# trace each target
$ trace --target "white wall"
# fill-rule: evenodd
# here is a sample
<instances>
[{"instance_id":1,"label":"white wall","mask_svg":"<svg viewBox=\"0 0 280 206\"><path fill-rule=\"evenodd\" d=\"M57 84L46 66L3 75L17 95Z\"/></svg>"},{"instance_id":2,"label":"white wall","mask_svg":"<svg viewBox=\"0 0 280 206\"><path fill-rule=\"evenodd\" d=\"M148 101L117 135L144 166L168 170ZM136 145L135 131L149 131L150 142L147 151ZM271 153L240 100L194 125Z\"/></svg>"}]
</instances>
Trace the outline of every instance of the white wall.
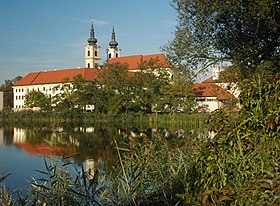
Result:
<instances>
[{"instance_id":1,"label":"white wall","mask_svg":"<svg viewBox=\"0 0 280 206\"><path fill-rule=\"evenodd\" d=\"M4 107L4 101L3 96L3 92L0 92L0 111L2 111Z\"/></svg>"},{"instance_id":2,"label":"white wall","mask_svg":"<svg viewBox=\"0 0 280 206\"><path fill-rule=\"evenodd\" d=\"M196 109L200 112L212 112L222 107L223 106L222 102L221 102L215 97L197 97L195 101L196 101Z\"/></svg>"},{"instance_id":3,"label":"white wall","mask_svg":"<svg viewBox=\"0 0 280 206\"><path fill-rule=\"evenodd\" d=\"M25 104L24 103L24 97L27 93L33 91L31 90L38 91L39 91L46 95L50 95L52 97L57 94L61 92L61 91L58 90L56 91L55 92L53 88L61 85L61 83L57 83L59 84L50 84L34 85L16 86L13 87L14 101L14 111L18 111L24 109Z\"/></svg>"}]
</instances>

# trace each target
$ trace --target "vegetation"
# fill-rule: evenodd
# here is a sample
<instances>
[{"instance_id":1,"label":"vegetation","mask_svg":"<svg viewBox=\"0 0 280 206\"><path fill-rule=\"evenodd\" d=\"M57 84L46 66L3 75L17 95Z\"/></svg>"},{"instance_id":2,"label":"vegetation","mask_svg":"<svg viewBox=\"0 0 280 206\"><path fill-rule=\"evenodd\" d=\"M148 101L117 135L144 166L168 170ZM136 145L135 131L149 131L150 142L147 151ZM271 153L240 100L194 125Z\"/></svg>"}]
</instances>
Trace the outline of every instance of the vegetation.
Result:
<instances>
[{"instance_id":1,"label":"vegetation","mask_svg":"<svg viewBox=\"0 0 280 206\"><path fill-rule=\"evenodd\" d=\"M132 144L127 140L115 143L119 158L119 162L115 166L115 172L110 175L94 175L91 182L85 179L84 171L81 176L82 181L75 181L80 178L71 179L65 170L57 170L56 164L50 166L46 164L48 179L44 179L41 184L33 183L36 187L25 201L19 196L18 201L23 205L29 201L59 205L70 204L99 205L251 205L280 205L280 172L279 168L280 156L279 152L280 148L279 136L280 132L280 115L279 44L279 1L274 0L254 1L237 1L173 0L173 5L178 13L178 24L174 40L164 48L174 65L178 70L178 74L184 76L186 84L191 84L193 78L210 65L220 61L228 61L240 70L243 81L239 82L241 108L225 108L214 113L209 117L208 122L209 131L215 132L215 138L206 138L202 137L195 139L186 136L175 143L159 137L154 143L150 141ZM177 84L165 84L164 79L150 79L145 76L144 81L153 82L146 87L150 90L143 89L143 85L138 82L135 87L131 87L123 65L115 65L106 75L114 74L117 78L98 86L102 93L99 97L98 102L109 102L107 106L98 105L100 114L109 114L115 116L129 111L146 112L150 110L150 105L161 105L160 110L165 109L165 101L177 97L181 100L184 89L180 90L180 78ZM63 98L69 106L73 106L76 99L71 96ZM6 201L10 194L2 190L0 202ZM151 97L144 103L138 102L137 97L141 95ZM136 101L137 109L130 106L129 101ZM10 204L16 204L16 200L9 198ZM166 100L160 95L167 94ZM124 102L123 107L117 100ZM137 95L129 99L132 93ZM172 107L167 111L172 113ZM43 198L45 193L49 198Z\"/></svg>"},{"instance_id":2,"label":"vegetation","mask_svg":"<svg viewBox=\"0 0 280 206\"><path fill-rule=\"evenodd\" d=\"M253 80L245 82L241 86L250 92L243 92L240 97L243 106L240 111L225 108L212 114L209 118L209 128L217 133L214 139L201 136L198 140L188 136L172 141L159 136L152 141L141 141L131 144L131 140L127 139L114 143L120 158L111 175L100 168L99 174L93 177L94 181L85 178L85 171L82 171L82 175L71 176L69 172L69 163L65 162L60 167L55 162L50 165L46 164L46 171L40 171L43 177L33 182L28 197L19 196L15 199L7 190L1 189L1 202L10 201L10 205L44 204L49 205L53 204L62 205L68 204L77 205L198 205L280 205L280 178L279 163L280 157L278 152L280 148L279 135L280 128L279 123L280 110L279 99L280 80L264 78L264 75L259 75Z\"/></svg>"},{"instance_id":3,"label":"vegetation","mask_svg":"<svg viewBox=\"0 0 280 206\"><path fill-rule=\"evenodd\" d=\"M20 76L15 77L14 79L10 80L5 80L5 82L4 84L0 86L0 91L4 92L3 93L3 97L4 101L3 103L4 109L9 109L13 108L13 90L12 88L13 84L20 80L22 77Z\"/></svg>"},{"instance_id":4,"label":"vegetation","mask_svg":"<svg viewBox=\"0 0 280 206\"><path fill-rule=\"evenodd\" d=\"M13 198L7 190L0 191L2 204L9 197L10 205L27 205L32 203L49 205L53 204L62 205L68 204L77 205L204 205L280 205L280 176L279 165L280 157L278 152L280 148L279 135L280 128L279 121L280 112L279 97L280 80L269 79L259 76L252 81L245 82L241 85L249 92L242 93L240 97L243 106L240 111L224 109L212 114L209 119L209 128L216 132L216 136L212 139L201 136L197 139L187 136L172 142L160 136L152 141L141 141L132 145L129 139L114 143L119 156L119 160L111 174L107 173L100 166L99 173L95 172L94 179L86 179L85 171L79 171L82 175L71 176L69 166L72 166L67 161L59 167L56 161L49 165L46 162L46 171L40 171L43 177L33 182L28 197Z\"/></svg>"},{"instance_id":5,"label":"vegetation","mask_svg":"<svg viewBox=\"0 0 280 206\"><path fill-rule=\"evenodd\" d=\"M30 91L25 97L25 102L26 108L39 108L43 112L50 112L59 113L63 116L69 116L69 114L76 117L86 111L86 106L93 106L95 115L103 115L111 117L117 117L124 114L134 113L149 114L153 112L167 113L184 112L190 112L193 104L192 83L184 79L179 75L172 76L169 71L162 69L157 65L156 67L157 60L152 60L145 62L138 66L139 72L134 73L128 72L128 65L117 63L107 65L106 69L102 70L98 76L98 80L92 81L86 81L80 76L75 77L74 81L70 82L66 79L64 83L54 88L52 98L39 91Z\"/></svg>"},{"instance_id":6,"label":"vegetation","mask_svg":"<svg viewBox=\"0 0 280 206\"><path fill-rule=\"evenodd\" d=\"M177 12L177 16L178 24L176 28L174 40L162 48L167 54L174 66L182 71L185 71L195 78L212 64L223 62L228 62L238 67L241 71L243 78L250 77L252 73L255 73L259 65L264 62L268 62L272 65L268 69L277 73L279 70L279 51L280 13L280 4L278 0L245 1L243 0L219 0L215 1L201 0L173 0L172 5Z\"/></svg>"}]
</instances>

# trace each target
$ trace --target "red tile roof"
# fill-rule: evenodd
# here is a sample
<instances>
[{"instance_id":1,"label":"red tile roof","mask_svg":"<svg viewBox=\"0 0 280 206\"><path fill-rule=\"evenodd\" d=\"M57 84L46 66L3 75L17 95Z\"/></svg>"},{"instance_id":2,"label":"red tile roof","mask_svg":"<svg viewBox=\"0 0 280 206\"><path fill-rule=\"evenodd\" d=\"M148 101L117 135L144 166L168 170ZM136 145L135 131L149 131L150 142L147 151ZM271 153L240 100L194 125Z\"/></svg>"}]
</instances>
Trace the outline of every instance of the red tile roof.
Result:
<instances>
[{"instance_id":1,"label":"red tile roof","mask_svg":"<svg viewBox=\"0 0 280 206\"><path fill-rule=\"evenodd\" d=\"M73 81L74 77L81 75L85 80L89 81L97 79L98 75L101 70L100 69L86 68L75 68L73 69L59 70L39 72L30 73L24 77L15 84L15 86L32 85L47 84L54 83L58 83L65 82L66 79L69 79L69 81Z\"/></svg>"},{"instance_id":2,"label":"red tile roof","mask_svg":"<svg viewBox=\"0 0 280 206\"><path fill-rule=\"evenodd\" d=\"M205 79L207 80L202 81L202 83L214 83L213 77L211 76L212 77Z\"/></svg>"},{"instance_id":3,"label":"red tile roof","mask_svg":"<svg viewBox=\"0 0 280 206\"><path fill-rule=\"evenodd\" d=\"M219 79L215 81L213 80L213 76L210 77L203 81L202 83L213 83L215 82L220 83L237 82L240 80L240 71L238 69L234 68L228 68L230 69L225 69L221 71L219 75Z\"/></svg>"},{"instance_id":4,"label":"red tile roof","mask_svg":"<svg viewBox=\"0 0 280 206\"><path fill-rule=\"evenodd\" d=\"M195 84L194 92L197 98L198 97L217 97L218 100L224 100L229 99L231 98L236 99L236 97L228 91L219 86L214 83L198 83L200 84Z\"/></svg>"},{"instance_id":5,"label":"red tile roof","mask_svg":"<svg viewBox=\"0 0 280 206\"><path fill-rule=\"evenodd\" d=\"M75 76L80 75L87 81L98 80L98 74L104 69L82 68L72 68L74 69L56 70L52 71L36 72L30 73L17 82L14 86L35 85L45 84L58 83L65 82L66 79L70 79L68 80L72 82ZM109 64L117 63L128 64L128 69L133 70L137 69L139 65L146 63L152 60L155 61L155 65L152 66L157 66L163 68L170 68L170 64L164 54L153 54L151 55L143 55L125 56L116 58L112 58L109 62ZM128 76L133 76L133 74L129 74L132 72L129 72Z\"/></svg>"},{"instance_id":6,"label":"red tile roof","mask_svg":"<svg viewBox=\"0 0 280 206\"><path fill-rule=\"evenodd\" d=\"M63 156L65 153L62 147L57 146L53 146L51 149L49 145L40 144L34 145L27 143L17 143L16 146L21 149L26 151L27 152L32 155L39 155L51 157L58 156Z\"/></svg>"},{"instance_id":7,"label":"red tile roof","mask_svg":"<svg viewBox=\"0 0 280 206\"><path fill-rule=\"evenodd\" d=\"M164 54L153 54L151 55L140 55L126 56L115 58L110 59L108 63L109 64L119 63L124 64L128 64L128 69L130 70L134 70L138 68L141 64L147 63L152 60L155 61L155 65L152 66L157 66L163 68L170 68L171 66L170 62L167 59Z\"/></svg>"}]
</instances>

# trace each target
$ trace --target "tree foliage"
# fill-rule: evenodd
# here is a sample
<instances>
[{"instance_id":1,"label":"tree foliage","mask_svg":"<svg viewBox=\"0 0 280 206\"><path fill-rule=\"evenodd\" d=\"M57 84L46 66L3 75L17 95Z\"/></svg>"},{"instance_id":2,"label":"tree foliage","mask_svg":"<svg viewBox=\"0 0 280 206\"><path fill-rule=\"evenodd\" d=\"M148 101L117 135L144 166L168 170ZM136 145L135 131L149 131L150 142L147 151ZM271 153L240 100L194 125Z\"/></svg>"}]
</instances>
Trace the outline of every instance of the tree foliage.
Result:
<instances>
[{"instance_id":1,"label":"tree foliage","mask_svg":"<svg viewBox=\"0 0 280 206\"><path fill-rule=\"evenodd\" d=\"M160 68L156 64L156 60L145 62L138 66L137 72L128 72L128 64L122 64L118 63L107 65L106 69L101 70L96 80L90 81L86 81L80 76L76 76L73 81L65 80L65 82L57 86L52 90L53 94L50 101L53 110L69 116L71 112L77 114L85 111L86 105L94 105L94 112L99 115L117 116L128 113L151 113L155 111L160 112L173 113L178 111L178 107L185 111L189 111L191 107L192 97L191 93L192 85L189 81L185 81L180 75L174 75L172 79L170 71ZM28 107L45 107L45 98L43 93L32 92L24 97Z\"/></svg>"},{"instance_id":2,"label":"tree foliage","mask_svg":"<svg viewBox=\"0 0 280 206\"><path fill-rule=\"evenodd\" d=\"M23 77L20 76L18 76L16 77L11 80L5 80L5 83L0 87L0 91L3 91L4 107L5 108L11 108L9 109L13 108L13 90L12 86Z\"/></svg>"},{"instance_id":3,"label":"tree foliage","mask_svg":"<svg viewBox=\"0 0 280 206\"><path fill-rule=\"evenodd\" d=\"M280 124L279 117L280 113L279 96L279 92L280 80L269 81L264 73L241 83L242 91L239 98L243 105L240 111L235 111L225 108L212 113L208 121L209 125L209 130L215 131L216 135L213 139L208 139L197 142L197 146L193 151L192 165L188 170L185 182L185 193L180 196L186 201L187 205L279 205L280 189L279 191L280 179L279 163L280 157L278 153L280 144L279 140Z\"/></svg>"},{"instance_id":4,"label":"tree foliage","mask_svg":"<svg viewBox=\"0 0 280 206\"><path fill-rule=\"evenodd\" d=\"M280 27L280 2L277 0L260 0L256 1L246 0L219 0L215 1L199 0L173 0L172 3L178 14L178 24L176 28L174 40L163 48L167 53L173 64L184 70L188 70L191 74L195 76L212 64L222 61L228 61L239 67L244 77L248 77L250 73L254 73L259 64L265 61L274 63L270 69L275 72L279 71Z\"/></svg>"},{"instance_id":5,"label":"tree foliage","mask_svg":"<svg viewBox=\"0 0 280 206\"><path fill-rule=\"evenodd\" d=\"M43 111L50 111L51 109L51 98L48 96L39 91L32 91L28 93L27 93L24 98L25 98L25 105L29 108L37 108L42 110Z\"/></svg>"}]
</instances>

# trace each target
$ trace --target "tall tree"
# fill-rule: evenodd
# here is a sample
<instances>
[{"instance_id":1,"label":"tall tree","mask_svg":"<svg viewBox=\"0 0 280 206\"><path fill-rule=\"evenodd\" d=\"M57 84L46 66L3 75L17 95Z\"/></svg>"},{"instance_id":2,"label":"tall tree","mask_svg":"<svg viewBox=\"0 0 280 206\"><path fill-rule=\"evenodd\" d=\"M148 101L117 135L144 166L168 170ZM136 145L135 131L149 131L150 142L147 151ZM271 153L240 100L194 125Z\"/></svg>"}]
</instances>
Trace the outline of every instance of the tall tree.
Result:
<instances>
[{"instance_id":1,"label":"tall tree","mask_svg":"<svg viewBox=\"0 0 280 206\"><path fill-rule=\"evenodd\" d=\"M23 77L19 76L18 76L16 77L11 80L5 80L5 83L0 87L0 91L3 91L4 104L4 108L10 109L13 108L13 90L12 86Z\"/></svg>"},{"instance_id":2,"label":"tall tree","mask_svg":"<svg viewBox=\"0 0 280 206\"><path fill-rule=\"evenodd\" d=\"M178 14L178 24L176 28L174 40L162 48L167 53L173 64L177 67L187 71L193 76L195 76L212 64L222 61L228 61L239 67L244 78L255 72L260 64L265 61L272 62L271 72L278 72L280 64L279 54L280 50L280 2L277 0L219 0L212 1L204 0L173 0L172 5L176 10Z\"/></svg>"},{"instance_id":3,"label":"tall tree","mask_svg":"<svg viewBox=\"0 0 280 206\"><path fill-rule=\"evenodd\" d=\"M51 98L48 96L39 91L31 91L25 95L25 105L29 108L38 108L42 111L50 111L52 110L51 103Z\"/></svg>"},{"instance_id":4,"label":"tall tree","mask_svg":"<svg viewBox=\"0 0 280 206\"><path fill-rule=\"evenodd\" d=\"M108 64L105 70L99 74L99 81L100 87L99 94L100 94L98 103L97 108L101 109L102 111L114 116L124 112L126 112L130 109L131 103L131 94L129 82L128 69L128 65L126 64L114 63L116 64Z\"/></svg>"}]
</instances>

